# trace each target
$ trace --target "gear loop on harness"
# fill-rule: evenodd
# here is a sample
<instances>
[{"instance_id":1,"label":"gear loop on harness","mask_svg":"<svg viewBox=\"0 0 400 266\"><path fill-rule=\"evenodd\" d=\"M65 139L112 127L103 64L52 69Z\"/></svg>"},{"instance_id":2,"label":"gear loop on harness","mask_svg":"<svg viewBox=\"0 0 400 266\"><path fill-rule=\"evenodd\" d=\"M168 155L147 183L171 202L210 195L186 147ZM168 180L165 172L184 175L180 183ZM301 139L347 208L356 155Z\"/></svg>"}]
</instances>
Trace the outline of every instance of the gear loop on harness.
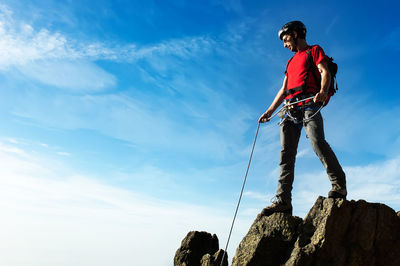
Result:
<instances>
[{"instance_id":1,"label":"gear loop on harness","mask_svg":"<svg viewBox=\"0 0 400 266\"><path fill-rule=\"evenodd\" d=\"M285 121L289 119L296 124L305 123L306 123L311 120L314 116L318 114L324 106L324 104L321 104L318 109L317 108L314 114L313 114L309 117L305 118L305 111L311 107L309 106L304 106L304 103L302 106L296 107L295 105L314 98L314 96L313 96L311 97L310 97L299 100L292 102L288 102L279 110L273 115L272 114L271 118L276 115L278 115L281 119L281 120L278 124L278 125L282 125Z\"/></svg>"},{"instance_id":2,"label":"gear loop on harness","mask_svg":"<svg viewBox=\"0 0 400 266\"><path fill-rule=\"evenodd\" d=\"M320 104L320 106L316 105L312 106L313 105L308 105L303 104L300 106L295 106L293 105L315 98L313 97L309 97L304 99L296 101L292 103L286 103L277 113L281 120L278 124L278 125L282 125L285 121L289 119L296 124L306 123L311 120L314 116L318 114L324 106L323 104ZM311 110L315 111L311 116L306 118L305 115L305 111L309 111L307 110Z\"/></svg>"}]
</instances>

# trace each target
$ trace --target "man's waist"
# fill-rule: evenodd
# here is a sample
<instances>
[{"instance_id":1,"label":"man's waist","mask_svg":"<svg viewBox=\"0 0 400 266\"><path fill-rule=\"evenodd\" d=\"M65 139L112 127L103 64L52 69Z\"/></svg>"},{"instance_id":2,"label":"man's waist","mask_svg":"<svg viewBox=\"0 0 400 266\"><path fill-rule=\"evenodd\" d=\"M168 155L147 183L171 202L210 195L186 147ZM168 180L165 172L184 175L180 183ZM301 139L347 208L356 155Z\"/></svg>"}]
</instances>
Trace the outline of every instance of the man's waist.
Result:
<instances>
[{"instance_id":1,"label":"man's waist","mask_svg":"<svg viewBox=\"0 0 400 266\"><path fill-rule=\"evenodd\" d=\"M287 103L290 104L298 102L295 104L291 107L300 106L306 106L315 104L312 98L315 96L315 93L311 93L309 92L305 93L303 92L293 95L289 95L293 97L289 97L285 98Z\"/></svg>"}]
</instances>

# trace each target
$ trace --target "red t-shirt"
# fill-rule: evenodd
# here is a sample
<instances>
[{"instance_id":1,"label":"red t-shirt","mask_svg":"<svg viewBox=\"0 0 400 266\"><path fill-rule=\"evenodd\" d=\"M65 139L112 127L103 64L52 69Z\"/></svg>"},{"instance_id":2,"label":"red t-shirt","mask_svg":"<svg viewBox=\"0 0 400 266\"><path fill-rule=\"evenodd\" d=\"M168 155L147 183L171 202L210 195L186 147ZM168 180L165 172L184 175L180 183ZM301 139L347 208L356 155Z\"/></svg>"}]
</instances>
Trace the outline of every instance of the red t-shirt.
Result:
<instances>
[{"instance_id":1,"label":"red t-shirt","mask_svg":"<svg viewBox=\"0 0 400 266\"><path fill-rule=\"evenodd\" d=\"M287 77L287 84L286 89L288 90L296 88L302 86L304 83L305 77L307 74L307 53L306 55L307 50L303 50L305 51L300 51L295 54L292 59L289 60L287 64L287 70L285 74ZM320 46L316 45L311 47L311 55L314 62L316 66L324 60L326 56L323 50ZM320 80L316 81L314 75L309 72L306 85L307 89L307 92L318 92L320 88ZM319 77L320 75L316 67L311 67L310 71L316 71L316 77ZM289 99L298 94L302 92L300 91L291 96L287 96L286 99Z\"/></svg>"}]
</instances>

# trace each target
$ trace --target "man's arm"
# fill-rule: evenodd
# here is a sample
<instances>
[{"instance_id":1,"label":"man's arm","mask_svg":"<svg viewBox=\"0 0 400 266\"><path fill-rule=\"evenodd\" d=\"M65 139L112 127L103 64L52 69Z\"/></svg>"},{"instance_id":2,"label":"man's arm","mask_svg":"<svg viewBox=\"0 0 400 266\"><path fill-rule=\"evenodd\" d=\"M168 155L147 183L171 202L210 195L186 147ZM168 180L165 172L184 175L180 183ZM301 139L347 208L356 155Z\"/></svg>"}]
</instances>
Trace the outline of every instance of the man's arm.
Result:
<instances>
[{"instance_id":1,"label":"man's arm","mask_svg":"<svg viewBox=\"0 0 400 266\"><path fill-rule=\"evenodd\" d=\"M265 113L263 113L261 117L259 119L259 123L261 123L268 122L271 116L276 109L280 106L283 101L285 97L284 93L287 83L287 76L285 76L283 83L282 88L279 90L270 106Z\"/></svg>"},{"instance_id":2,"label":"man's arm","mask_svg":"<svg viewBox=\"0 0 400 266\"><path fill-rule=\"evenodd\" d=\"M328 68L326 60L324 60L317 66L321 76L321 89L315 96L313 100L315 101L313 102L325 102L328 97L329 87L331 80L331 76L329 71Z\"/></svg>"}]
</instances>

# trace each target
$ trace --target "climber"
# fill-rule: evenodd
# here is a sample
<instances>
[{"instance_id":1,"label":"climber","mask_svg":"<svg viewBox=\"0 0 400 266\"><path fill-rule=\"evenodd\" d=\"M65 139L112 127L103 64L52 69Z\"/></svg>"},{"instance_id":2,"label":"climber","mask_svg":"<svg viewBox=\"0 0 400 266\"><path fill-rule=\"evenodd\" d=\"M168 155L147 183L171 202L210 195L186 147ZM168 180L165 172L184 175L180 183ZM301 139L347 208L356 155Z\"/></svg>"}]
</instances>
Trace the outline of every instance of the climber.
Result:
<instances>
[{"instance_id":1,"label":"climber","mask_svg":"<svg viewBox=\"0 0 400 266\"><path fill-rule=\"evenodd\" d=\"M284 47L295 53L293 57L288 61L282 88L277 93L269 108L263 113L259 119L259 123L264 123L269 121L273 113L281 104L285 99L288 103L312 97L314 99L301 102L295 105L290 111L290 116L285 117L281 123L280 135L281 135L280 175L278 181L278 186L275 198L271 205L263 209L262 215L269 215L276 212L292 213L291 192L294 179L294 171L297 148L301 131L303 126L315 152L325 168L331 182L332 188L328 194L328 198L341 198L345 199L347 194L345 174L329 144L325 140L322 115L319 111L321 106L328 99L328 91L331 77L327 65L327 58L322 48L319 45L309 46L306 41L306 27L301 21L293 21L284 25L279 32L279 37L283 42ZM306 51L311 51L312 60L316 67L316 74L307 73L314 70L307 67ZM317 74L320 79L315 79Z\"/></svg>"}]
</instances>

